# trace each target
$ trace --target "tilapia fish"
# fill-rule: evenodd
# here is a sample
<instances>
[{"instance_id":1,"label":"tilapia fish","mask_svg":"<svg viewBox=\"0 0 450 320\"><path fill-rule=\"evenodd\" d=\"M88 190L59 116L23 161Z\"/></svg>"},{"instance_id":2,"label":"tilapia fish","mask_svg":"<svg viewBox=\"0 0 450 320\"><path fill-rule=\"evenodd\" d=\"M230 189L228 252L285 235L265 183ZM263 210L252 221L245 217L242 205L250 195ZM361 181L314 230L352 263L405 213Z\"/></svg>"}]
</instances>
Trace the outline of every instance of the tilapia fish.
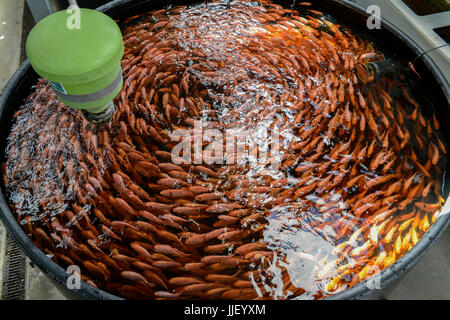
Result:
<instances>
[{"instance_id":1,"label":"tilapia fish","mask_svg":"<svg viewBox=\"0 0 450 320\"><path fill-rule=\"evenodd\" d=\"M229 2L214 1L153 11L121 21L125 51L122 61L124 85L115 102L117 109L111 122L102 126L95 126L84 119L82 113L59 103L47 80L40 80L23 106L15 113L6 151L3 176L9 202L18 221L37 246L62 267L79 266L81 278L91 285L128 299L322 299L377 275L413 247L436 219L443 202L441 188L446 159L446 150L435 114L425 114L403 75L360 81L356 67L385 58L372 44L305 2L288 9L269 1L233 0ZM230 132L244 132L242 142L229 148ZM181 153L173 152L190 139L194 142ZM188 132L189 138L180 136L175 132Z\"/></svg>"}]
</instances>

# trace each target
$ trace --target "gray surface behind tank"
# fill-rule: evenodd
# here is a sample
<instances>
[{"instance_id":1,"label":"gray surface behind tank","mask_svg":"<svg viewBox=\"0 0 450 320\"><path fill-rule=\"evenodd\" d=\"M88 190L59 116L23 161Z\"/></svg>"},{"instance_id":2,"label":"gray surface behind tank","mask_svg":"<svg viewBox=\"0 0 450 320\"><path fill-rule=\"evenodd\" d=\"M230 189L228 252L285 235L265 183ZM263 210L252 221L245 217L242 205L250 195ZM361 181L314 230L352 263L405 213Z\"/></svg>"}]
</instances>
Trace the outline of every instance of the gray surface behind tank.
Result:
<instances>
[{"instance_id":1,"label":"gray surface behind tank","mask_svg":"<svg viewBox=\"0 0 450 320\"><path fill-rule=\"evenodd\" d=\"M2 0L0 3L0 81L0 92L3 88L9 79L18 67L20 62L20 58L21 48L20 48L22 29L22 18L24 6L24 0ZM0 298L2 294L3 282L3 272L6 238L6 232L0 221Z\"/></svg>"}]
</instances>

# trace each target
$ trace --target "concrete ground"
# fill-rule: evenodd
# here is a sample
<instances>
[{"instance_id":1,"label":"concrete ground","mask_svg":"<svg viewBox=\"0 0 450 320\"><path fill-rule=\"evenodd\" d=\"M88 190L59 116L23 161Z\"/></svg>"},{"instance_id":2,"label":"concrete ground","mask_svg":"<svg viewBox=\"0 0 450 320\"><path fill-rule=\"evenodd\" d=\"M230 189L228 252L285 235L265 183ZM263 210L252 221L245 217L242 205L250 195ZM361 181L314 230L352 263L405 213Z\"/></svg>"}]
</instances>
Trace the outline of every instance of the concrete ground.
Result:
<instances>
[{"instance_id":1,"label":"concrete ground","mask_svg":"<svg viewBox=\"0 0 450 320\"><path fill-rule=\"evenodd\" d=\"M441 238L425 255L392 292L386 299L450 299L450 229L448 229ZM24 7L24 0L0 0L0 92L13 73L18 68L21 58L22 28L28 31L30 26L30 13L25 9L25 20L22 19ZM65 299L55 286L54 287L37 267L33 267L27 259L26 276L26 284L25 299L34 300L54 300ZM4 256L6 233L0 222L0 298L2 287L2 279L4 266L3 262Z\"/></svg>"},{"instance_id":2,"label":"concrete ground","mask_svg":"<svg viewBox=\"0 0 450 320\"><path fill-rule=\"evenodd\" d=\"M22 21L24 6L24 0L19 1L13 0L5 0L0 3L0 91L5 86L8 80L19 66L21 53ZM6 240L6 231L0 222L0 284L3 283L3 262ZM2 291L3 285L0 285L0 298L2 295Z\"/></svg>"},{"instance_id":3,"label":"concrete ground","mask_svg":"<svg viewBox=\"0 0 450 320\"><path fill-rule=\"evenodd\" d=\"M3 282L3 260L5 249L6 236L6 232L4 227L0 221L0 284L4 283ZM2 295L2 285L0 285L0 298Z\"/></svg>"},{"instance_id":4,"label":"concrete ground","mask_svg":"<svg viewBox=\"0 0 450 320\"><path fill-rule=\"evenodd\" d=\"M0 6L0 65L1 69L0 88L3 88L9 78L15 71L19 65L21 54L21 47L20 45L22 37L22 27L24 4L23 0L15 1L17 0L2 0Z\"/></svg>"}]
</instances>

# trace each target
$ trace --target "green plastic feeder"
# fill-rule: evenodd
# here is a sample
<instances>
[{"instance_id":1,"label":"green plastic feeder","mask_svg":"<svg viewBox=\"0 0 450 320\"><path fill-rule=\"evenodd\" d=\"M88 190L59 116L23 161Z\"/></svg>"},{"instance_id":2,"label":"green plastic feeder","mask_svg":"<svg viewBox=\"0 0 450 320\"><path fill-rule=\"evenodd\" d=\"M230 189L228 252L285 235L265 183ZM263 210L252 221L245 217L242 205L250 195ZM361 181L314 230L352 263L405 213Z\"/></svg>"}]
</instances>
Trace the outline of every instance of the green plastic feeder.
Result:
<instances>
[{"instance_id":1,"label":"green plastic feeder","mask_svg":"<svg viewBox=\"0 0 450 320\"><path fill-rule=\"evenodd\" d=\"M81 109L88 120L98 123L109 121L114 111L112 101L119 93L123 84L123 80L120 61L124 52L124 48L121 30L114 20L102 13L94 10L79 8L75 10L63 10L50 15L36 24L29 34L26 44L26 53L34 70L41 76L49 80L58 98L69 107Z\"/></svg>"}]
</instances>

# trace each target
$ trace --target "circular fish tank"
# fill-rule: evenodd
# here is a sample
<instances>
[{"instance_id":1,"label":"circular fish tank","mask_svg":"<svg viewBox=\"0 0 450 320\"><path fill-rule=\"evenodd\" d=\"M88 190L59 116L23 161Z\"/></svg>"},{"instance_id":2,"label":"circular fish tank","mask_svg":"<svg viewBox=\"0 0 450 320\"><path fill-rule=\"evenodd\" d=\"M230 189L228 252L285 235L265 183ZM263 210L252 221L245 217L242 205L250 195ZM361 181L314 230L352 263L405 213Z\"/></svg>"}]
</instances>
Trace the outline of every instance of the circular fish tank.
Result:
<instances>
[{"instance_id":1,"label":"circular fish tank","mask_svg":"<svg viewBox=\"0 0 450 320\"><path fill-rule=\"evenodd\" d=\"M350 299L383 296L422 256L448 227L447 151L450 89L441 72L425 54L412 65L408 64L421 52L416 43L384 20L380 29L367 29L368 13L348 1L325 0L308 3L258 1L202 2L114 1L98 9L119 22L124 39L125 51L122 63L124 86L115 101L116 111L110 123L99 127L85 120L80 111L71 109L59 102L47 81L38 77L27 60L9 81L0 99L2 167L1 219L24 253L70 298L102 299ZM69 290L65 284L75 275L81 277L81 288ZM66 272L70 266L77 266L79 275Z\"/></svg>"}]
</instances>

